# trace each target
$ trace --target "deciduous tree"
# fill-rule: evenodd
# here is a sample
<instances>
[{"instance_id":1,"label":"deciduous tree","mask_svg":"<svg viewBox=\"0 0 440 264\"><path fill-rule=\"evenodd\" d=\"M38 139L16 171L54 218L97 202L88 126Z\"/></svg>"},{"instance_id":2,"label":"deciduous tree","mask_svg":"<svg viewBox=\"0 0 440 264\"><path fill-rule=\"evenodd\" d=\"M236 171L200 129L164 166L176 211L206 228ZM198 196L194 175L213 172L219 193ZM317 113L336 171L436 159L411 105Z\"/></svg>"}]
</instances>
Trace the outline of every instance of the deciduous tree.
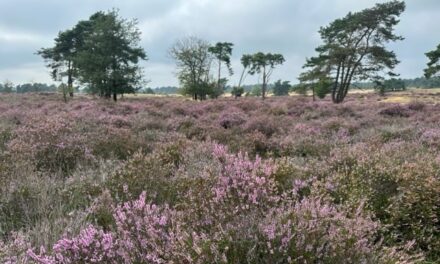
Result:
<instances>
[{"instance_id":1,"label":"deciduous tree","mask_svg":"<svg viewBox=\"0 0 440 264\"><path fill-rule=\"evenodd\" d=\"M177 75L183 89L183 94L192 95L194 100L204 100L211 93L213 86L211 79L210 72L211 65L213 58L212 54L209 52L210 44L206 41L192 36L177 41L170 49L170 55L176 62L178 71Z\"/></svg>"}]
</instances>

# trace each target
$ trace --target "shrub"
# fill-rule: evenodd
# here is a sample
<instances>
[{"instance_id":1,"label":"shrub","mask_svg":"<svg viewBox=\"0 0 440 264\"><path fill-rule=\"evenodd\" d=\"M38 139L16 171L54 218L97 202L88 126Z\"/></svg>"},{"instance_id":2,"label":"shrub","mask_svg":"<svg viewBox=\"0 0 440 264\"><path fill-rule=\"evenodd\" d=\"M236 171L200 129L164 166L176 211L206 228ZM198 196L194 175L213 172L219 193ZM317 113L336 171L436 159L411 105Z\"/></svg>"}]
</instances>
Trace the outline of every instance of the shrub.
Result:
<instances>
[{"instance_id":1,"label":"shrub","mask_svg":"<svg viewBox=\"0 0 440 264\"><path fill-rule=\"evenodd\" d=\"M345 212L326 202L319 198L313 197L306 198L295 204L273 210L267 217L267 222L260 227L267 243L266 253L269 257L268 262L277 263L285 261L297 263L378 263L378 257L381 253L378 251L374 241L374 237L379 228L378 224L367 217L363 216L360 209L353 217L348 216Z\"/></svg>"},{"instance_id":2,"label":"shrub","mask_svg":"<svg viewBox=\"0 0 440 264\"><path fill-rule=\"evenodd\" d=\"M30 122L16 130L14 139L9 142L8 148L13 154L15 158L20 159L25 158L33 161L39 170L61 171L65 174L71 173L79 162L92 162L94 158L91 154L86 142L86 136L77 134L73 136L74 132L71 118L64 116L56 116L45 118L42 116L32 116Z\"/></svg>"},{"instance_id":3,"label":"shrub","mask_svg":"<svg viewBox=\"0 0 440 264\"><path fill-rule=\"evenodd\" d=\"M58 241L53 247L53 253L48 255L47 256L45 250L40 250L39 254L37 254L31 250L28 252L30 258L37 262L46 264L63 263L123 263L124 259L118 251L118 244L112 233L107 233L92 226L90 226L81 231L79 235L73 238L64 238Z\"/></svg>"},{"instance_id":4,"label":"shrub","mask_svg":"<svg viewBox=\"0 0 440 264\"><path fill-rule=\"evenodd\" d=\"M272 118L266 117L260 116L262 117L256 117L252 119L251 119L247 122L246 129L247 132L252 132L257 131L263 134L268 137L272 136L274 134L279 130L278 126Z\"/></svg>"},{"instance_id":5,"label":"shrub","mask_svg":"<svg viewBox=\"0 0 440 264\"><path fill-rule=\"evenodd\" d=\"M0 262L7 264L23 264L28 263L29 259L27 253L28 250L31 246L24 235L20 233L13 233L9 238L9 243L5 243L0 240Z\"/></svg>"},{"instance_id":6,"label":"shrub","mask_svg":"<svg viewBox=\"0 0 440 264\"><path fill-rule=\"evenodd\" d=\"M393 105L395 106L388 107L384 109L383 109L378 113L381 115L393 117L409 117L411 114L409 110L405 106L399 105Z\"/></svg>"},{"instance_id":7,"label":"shrub","mask_svg":"<svg viewBox=\"0 0 440 264\"><path fill-rule=\"evenodd\" d=\"M12 98L0 94L0 262L43 263L86 263L93 261L109 263L290 263L402 263L420 263L422 255L426 255L427 264L440 261L438 220L440 155L437 123L436 106L401 105L378 102L375 94L356 95L352 94L343 105L334 105L328 100L312 102L301 97L273 97L263 101L257 98L227 99L197 102L174 98L127 98L117 104L81 97L64 104L52 96L23 95Z\"/></svg>"},{"instance_id":8,"label":"shrub","mask_svg":"<svg viewBox=\"0 0 440 264\"><path fill-rule=\"evenodd\" d=\"M248 118L247 117L243 112L238 109L234 108L230 109L228 109L228 110L221 113L218 119L218 121L219 125L226 129L228 129L234 127L239 126L245 123Z\"/></svg>"},{"instance_id":9,"label":"shrub","mask_svg":"<svg viewBox=\"0 0 440 264\"><path fill-rule=\"evenodd\" d=\"M415 111L421 111L425 109L426 108L426 104L422 102L418 101L413 101L411 102L407 105L408 109Z\"/></svg>"}]
</instances>

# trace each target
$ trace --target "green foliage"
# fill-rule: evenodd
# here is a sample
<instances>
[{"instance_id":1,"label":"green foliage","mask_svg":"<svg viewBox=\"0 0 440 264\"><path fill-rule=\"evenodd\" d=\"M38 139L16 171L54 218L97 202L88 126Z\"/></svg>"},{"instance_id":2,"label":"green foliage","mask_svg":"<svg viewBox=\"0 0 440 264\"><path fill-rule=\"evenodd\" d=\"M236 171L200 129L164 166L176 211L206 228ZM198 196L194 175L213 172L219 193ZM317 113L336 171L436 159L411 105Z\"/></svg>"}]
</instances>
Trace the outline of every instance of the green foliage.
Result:
<instances>
[{"instance_id":1,"label":"green foliage","mask_svg":"<svg viewBox=\"0 0 440 264\"><path fill-rule=\"evenodd\" d=\"M275 67L284 63L285 59L281 54L275 54L258 52L252 55L243 55L242 59L242 63L245 69L249 67L248 73L252 75L257 74L262 74L262 79L263 81L261 91L261 95L263 99L266 97L267 85Z\"/></svg>"},{"instance_id":2,"label":"green foliage","mask_svg":"<svg viewBox=\"0 0 440 264\"><path fill-rule=\"evenodd\" d=\"M142 93L147 94L155 94L155 92L152 88L148 87L146 88L141 90Z\"/></svg>"},{"instance_id":3,"label":"green foliage","mask_svg":"<svg viewBox=\"0 0 440 264\"><path fill-rule=\"evenodd\" d=\"M301 83L299 84L293 85L292 87L292 91L300 95L307 95L307 90L308 92L309 86L307 84Z\"/></svg>"},{"instance_id":4,"label":"green foliage","mask_svg":"<svg viewBox=\"0 0 440 264\"><path fill-rule=\"evenodd\" d=\"M288 95L291 88L290 82L288 81L283 81L279 80L274 84L273 88L273 92L275 96L283 96Z\"/></svg>"},{"instance_id":5,"label":"green foliage","mask_svg":"<svg viewBox=\"0 0 440 264\"><path fill-rule=\"evenodd\" d=\"M426 54L426 55L430 61L429 61L427 65L428 67L424 70L425 74L425 77L429 79L430 78L434 76L439 72L440 72L440 45L438 45L436 49L427 53Z\"/></svg>"},{"instance_id":6,"label":"green foliage","mask_svg":"<svg viewBox=\"0 0 440 264\"><path fill-rule=\"evenodd\" d=\"M226 89L226 85L228 80L225 78L221 78L217 84L216 85L212 84L211 85L211 89L209 92L209 96L212 98L217 98L221 96L224 92Z\"/></svg>"},{"instance_id":7,"label":"green foliage","mask_svg":"<svg viewBox=\"0 0 440 264\"><path fill-rule=\"evenodd\" d=\"M386 93L384 92L395 91L402 91L406 90L406 86L404 81L401 79L392 78L382 82L377 80L375 89L379 92L379 94L383 95Z\"/></svg>"},{"instance_id":8,"label":"green foliage","mask_svg":"<svg viewBox=\"0 0 440 264\"><path fill-rule=\"evenodd\" d=\"M226 65L230 75L232 75L233 72L231 66L230 57L232 54L233 45L232 43L224 42L219 42L214 46L208 47L208 51L213 54L216 59L218 60L219 67L219 71L220 73L222 63L226 63L224 64Z\"/></svg>"},{"instance_id":9,"label":"green foliage","mask_svg":"<svg viewBox=\"0 0 440 264\"><path fill-rule=\"evenodd\" d=\"M243 87L239 87L235 86L232 89L231 94L235 97L240 97L242 96L244 92L244 88Z\"/></svg>"},{"instance_id":10,"label":"green foliage","mask_svg":"<svg viewBox=\"0 0 440 264\"><path fill-rule=\"evenodd\" d=\"M212 83L210 79L210 68L212 59L212 55L209 51L210 45L204 40L194 37L187 37L176 42L170 49L170 55L175 59L178 70L178 77L181 84L183 95L191 95L196 100L204 100L212 90Z\"/></svg>"},{"instance_id":11,"label":"green foliage","mask_svg":"<svg viewBox=\"0 0 440 264\"><path fill-rule=\"evenodd\" d=\"M241 63L243 67L243 69L240 78L239 82L238 87L241 87L246 77L246 76L249 72L249 67L251 66L252 56L253 55L249 55L245 54L246 55L242 55L241 59Z\"/></svg>"},{"instance_id":12,"label":"green foliage","mask_svg":"<svg viewBox=\"0 0 440 264\"><path fill-rule=\"evenodd\" d=\"M260 85L254 85L254 86L250 92L250 95L253 96L254 96L258 97L262 95L262 89Z\"/></svg>"},{"instance_id":13,"label":"green foliage","mask_svg":"<svg viewBox=\"0 0 440 264\"><path fill-rule=\"evenodd\" d=\"M54 84L50 85L42 83L25 83L16 86L16 92L18 93L37 92L54 92L58 89L57 88Z\"/></svg>"},{"instance_id":14,"label":"green foliage","mask_svg":"<svg viewBox=\"0 0 440 264\"><path fill-rule=\"evenodd\" d=\"M320 79L316 85L315 92L317 96L321 99L325 98L326 95L331 92L331 87L333 84L330 79L324 78L322 79Z\"/></svg>"},{"instance_id":15,"label":"green foliage","mask_svg":"<svg viewBox=\"0 0 440 264\"><path fill-rule=\"evenodd\" d=\"M387 50L385 44L391 41L403 40L403 38L394 34L394 28L399 22L398 18L405 9L405 2L395 0L390 2L377 4L374 8L365 9L359 12L351 13L347 14L344 18L338 19L332 22L327 26L321 28L319 32L324 43L316 49L318 56L309 58L303 67L312 69L305 73L309 82L313 79L321 79L323 75L333 80L335 87L332 92L332 100L336 103L341 103L347 94L349 88L352 81L356 79L360 80L375 79L380 78L379 74L387 69L393 69L399 63L394 52ZM390 71L388 75L395 76Z\"/></svg>"},{"instance_id":16,"label":"green foliage","mask_svg":"<svg viewBox=\"0 0 440 264\"><path fill-rule=\"evenodd\" d=\"M73 89L73 84L78 75L78 68L75 62L75 59L80 51L84 48L85 39L83 28L76 26L74 28L60 32L55 40L55 46L51 48L45 48L41 49L36 53L39 55L46 61L47 67L51 69L51 75L54 81L63 81L63 77L67 77L67 83L68 89ZM73 97L73 91L69 94Z\"/></svg>"},{"instance_id":17,"label":"green foliage","mask_svg":"<svg viewBox=\"0 0 440 264\"><path fill-rule=\"evenodd\" d=\"M142 80L142 72L138 65L139 61L147 58L144 50L139 46L140 38L140 32L136 26L136 20L130 21L119 17L118 12L114 10L107 13L101 12L94 13L87 21L80 21L74 28L61 32L55 40L55 47L43 49L37 52L47 61L47 65L52 71L53 80L61 81L66 76L70 94L73 95L73 83L75 77L81 83L88 86L90 91L105 97L110 98L113 94L113 99L117 100L117 94L134 93Z\"/></svg>"},{"instance_id":18,"label":"green foliage","mask_svg":"<svg viewBox=\"0 0 440 264\"><path fill-rule=\"evenodd\" d=\"M208 51L217 59L218 65L218 73L217 86L212 93L212 98L216 98L221 94L222 94L226 85L228 79L222 78L221 79L221 75L222 63L224 63L229 71L229 75L233 75L233 71L231 67L230 57L232 54L232 49L233 45L232 43L224 42L220 42L213 46L208 48Z\"/></svg>"},{"instance_id":19,"label":"green foliage","mask_svg":"<svg viewBox=\"0 0 440 264\"><path fill-rule=\"evenodd\" d=\"M10 93L14 92L14 87L13 83L9 81L5 81L4 84L0 84L0 92L3 93Z\"/></svg>"},{"instance_id":20,"label":"green foliage","mask_svg":"<svg viewBox=\"0 0 440 264\"><path fill-rule=\"evenodd\" d=\"M117 11L111 11L106 13L98 12L91 16L88 22L88 28L85 33L85 40L83 48L75 58L81 82L89 85L94 92L102 96L109 98L113 95L113 99L117 101L117 94L134 93L142 81L142 74L141 69L137 64L142 60L147 59L145 52L139 45L140 39L140 31L136 26L137 22L134 20L130 21L119 17Z\"/></svg>"}]
</instances>

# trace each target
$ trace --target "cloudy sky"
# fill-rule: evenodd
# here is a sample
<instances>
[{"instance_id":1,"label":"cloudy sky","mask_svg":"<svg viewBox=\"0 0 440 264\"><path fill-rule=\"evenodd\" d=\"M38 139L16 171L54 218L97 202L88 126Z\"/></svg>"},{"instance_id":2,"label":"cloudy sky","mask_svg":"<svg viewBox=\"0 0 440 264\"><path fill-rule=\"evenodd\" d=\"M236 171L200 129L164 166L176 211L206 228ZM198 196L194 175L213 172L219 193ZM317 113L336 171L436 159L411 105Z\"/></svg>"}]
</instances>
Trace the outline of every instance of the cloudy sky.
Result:
<instances>
[{"instance_id":1,"label":"cloudy sky","mask_svg":"<svg viewBox=\"0 0 440 264\"><path fill-rule=\"evenodd\" d=\"M149 60L144 64L147 78L151 80L150 87L177 85L174 62L167 54L168 49L177 39L191 35L200 37L214 43L218 41L226 41L234 43L233 66L237 73L241 71L239 60L242 54L260 51L282 53L286 59L286 63L274 72L272 80L281 79L295 82L305 58L314 55L314 48L321 43L317 31L320 27L349 12L363 9L383 1L375 0L195 0L0 0L0 81L10 80L15 83L30 82L51 82L43 61L35 53L40 47L50 47L59 31L73 27L78 20L86 19L96 11L118 8L122 16L128 18L137 18L142 32L142 44L149 56ZM390 46L396 52L401 62L397 70L403 78L420 77L427 61L423 53L435 48L440 42L440 24L438 20L440 13L440 0L406 0L407 8L396 31L405 37L404 41ZM248 78L247 83L256 83L258 79ZM232 77L231 84L237 83L237 77Z\"/></svg>"}]
</instances>

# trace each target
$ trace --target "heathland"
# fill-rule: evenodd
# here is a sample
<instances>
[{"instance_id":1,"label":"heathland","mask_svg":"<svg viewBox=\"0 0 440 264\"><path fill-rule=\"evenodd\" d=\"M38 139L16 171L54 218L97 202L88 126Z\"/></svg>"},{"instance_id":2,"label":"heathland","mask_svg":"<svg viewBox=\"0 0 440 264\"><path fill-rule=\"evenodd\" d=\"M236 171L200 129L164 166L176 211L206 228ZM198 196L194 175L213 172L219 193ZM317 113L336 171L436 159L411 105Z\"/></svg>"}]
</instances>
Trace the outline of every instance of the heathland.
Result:
<instances>
[{"instance_id":1,"label":"heathland","mask_svg":"<svg viewBox=\"0 0 440 264\"><path fill-rule=\"evenodd\" d=\"M439 209L440 199L440 107L437 93L411 90L384 98L372 93L349 94L344 104L334 104L328 99L313 102L310 97L298 96L268 97L265 101L254 97L224 98L197 102L180 97L128 97L115 102L79 95L66 103L56 94L0 95L0 234L4 242L0 242L0 261L8 263L92 263L307 263L393 263L434 262L440 259Z\"/></svg>"}]
</instances>

